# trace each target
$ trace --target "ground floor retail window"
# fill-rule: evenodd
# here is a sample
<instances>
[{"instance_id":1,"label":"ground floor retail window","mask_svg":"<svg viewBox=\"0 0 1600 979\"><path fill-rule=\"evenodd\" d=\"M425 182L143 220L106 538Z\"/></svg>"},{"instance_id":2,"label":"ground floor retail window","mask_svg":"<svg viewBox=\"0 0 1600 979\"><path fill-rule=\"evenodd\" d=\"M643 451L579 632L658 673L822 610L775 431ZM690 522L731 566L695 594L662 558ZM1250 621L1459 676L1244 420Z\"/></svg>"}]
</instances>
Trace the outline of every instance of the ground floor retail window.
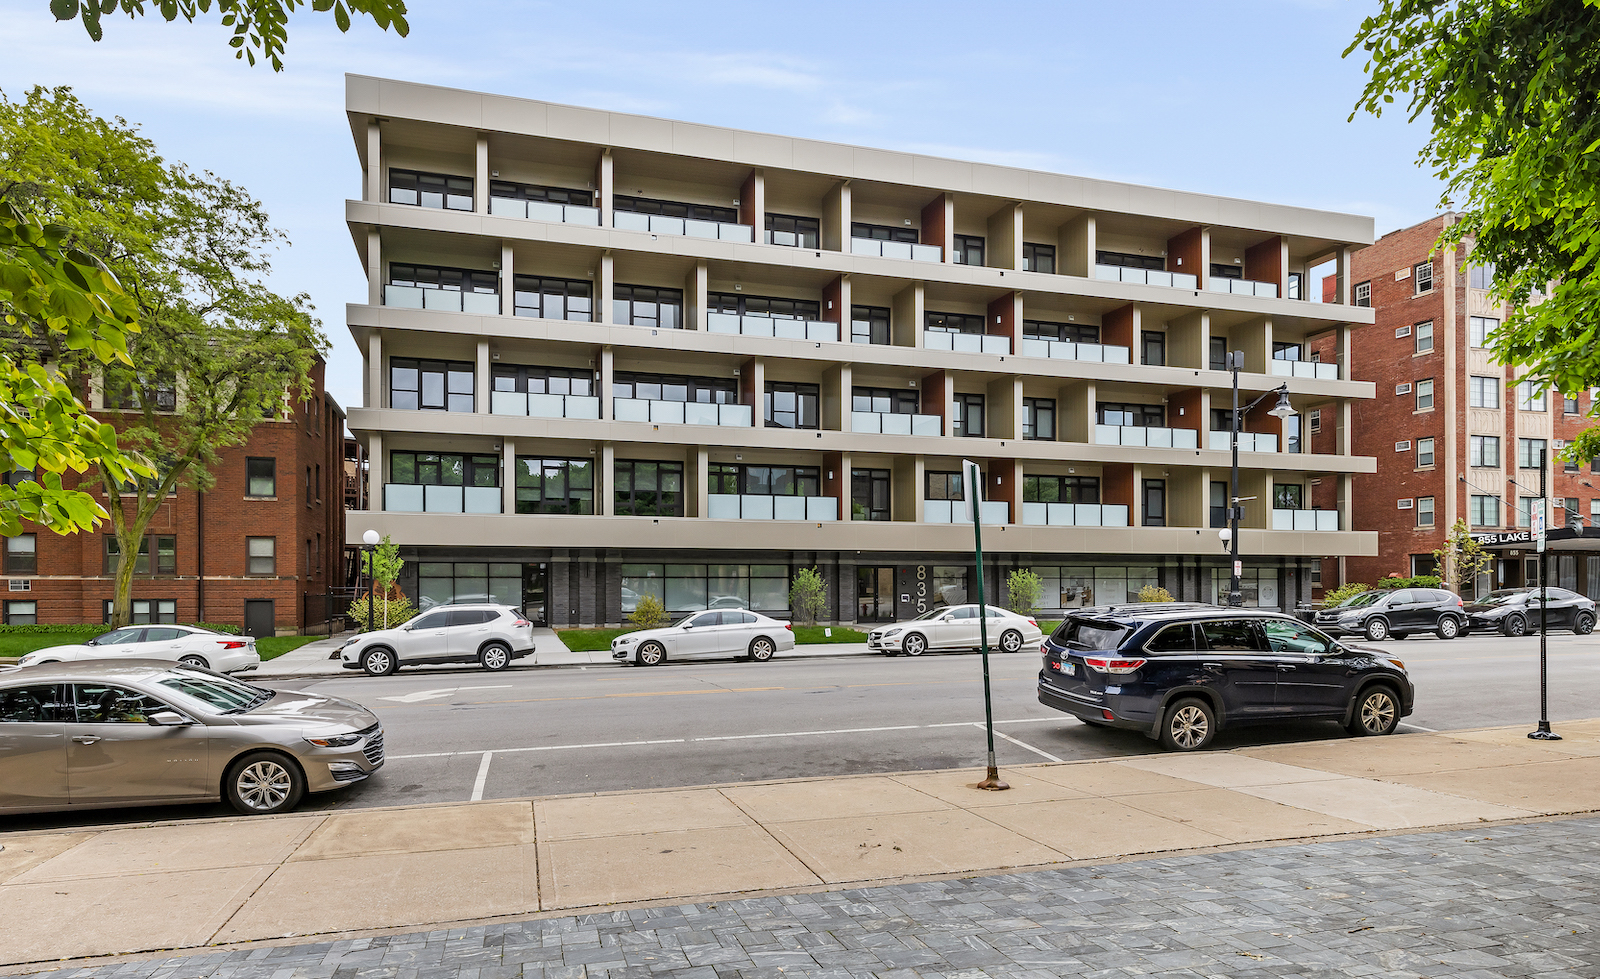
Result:
<instances>
[{"instance_id":1,"label":"ground floor retail window","mask_svg":"<svg viewBox=\"0 0 1600 979\"><path fill-rule=\"evenodd\" d=\"M1600 600L1600 557L1590 555L1586 560L1587 581L1586 594L1592 600Z\"/></svg>"},{"instance_id":2,"label":"ground floor retail window","mask_svg":"<svg viewBox=\"0 0 1600 979\"><path fill-rule=\"evenodd\" d=\"M37 624L37 601L7 601L5 605L5 624L12 625L30 625Z\"/></svg>"},{"instance_id":3,"label":"ground floor retail window","mask_svg":"<svg viewBox=\"0 0 1600 979\"><path fill-rule=\"evenodd\" d=\"M1278 569L1244 568L1240 584L1243 607L1280 608L1280 598L1278 590ZM1213 601L1220 605L1226 605L1231 585L1231 574L1228 568L1212 568Z\"/></svg>"},{"instance_id":4,"label":"ground floor retail window","mask_svg":"<svg viewBox=\"0 0 1600 979\"><path fill-rule=\"evenodd\" d=\"M176 624L176 600L132 600L131 605L131 624ZM103 605L103 622L107 623L111 621L113 604L112 600L104 600Z\"/></svg>"},{"instance_id":5,"label":"ground floor retail window","mask_svg":"<svg viewBox=\"0 0 1600 979\"><path fill-rule=\"evenodd\" d=\"M1042 579L1041 611L1062 610L1137 601L1140 590L1147 586L1160 586L1159 570L1154 567L1126 566L1062 566L1058 567L1035 567L1030 569Z\"/></svg>"},{"instance_id":6,"label":"ground floor retail window","mask_svg":"<svg viewBox=\"0 0 1600 979\"><path fill-rule=\"evenodd\" d=\"M426 610L436 605L452 603L493 603L521 609L523 604L523 566L518 563L472 563L424 562L419 564L419 609Z\"/></svg>"},{"instance_id":7,"label":"ground floor retail window","mask_svg":"<svg viewBox=\"0 0 1600 979\"><path fill-rule=\"evenodd\" d=\"M786 612L789 607L789 567L782 565L623 564L621 583L621 608L624 613L633 612L642 596L650 595L661 601L669 613L691 612L711 608L746 608L764 612Z\"/></svg>"}]
</instances>

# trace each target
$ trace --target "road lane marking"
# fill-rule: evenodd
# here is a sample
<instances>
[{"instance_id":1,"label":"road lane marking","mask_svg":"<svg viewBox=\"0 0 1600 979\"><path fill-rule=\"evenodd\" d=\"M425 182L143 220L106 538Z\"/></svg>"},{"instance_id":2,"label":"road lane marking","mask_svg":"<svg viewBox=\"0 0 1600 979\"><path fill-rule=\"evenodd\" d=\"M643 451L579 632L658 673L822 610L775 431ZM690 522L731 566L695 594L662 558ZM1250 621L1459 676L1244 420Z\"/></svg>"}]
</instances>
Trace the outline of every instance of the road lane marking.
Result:
<instances>
[{"instance_id":1,"label":"road lane marking","mask_svg":"<svg viewBox=\"0 0 1600 979\"><path fill-rule=\"evenodd\" d=\"M1062 762L1062 759L1042 750L999 731L994 731L995 736L1043 757L1047 760L1053 762ZM973 722L971 725L980 729L984 729L984 724L980 722Z\"/></svg>"},{"instance_id":2,"label":"road lane marking","mask_svg":"<svg viewBox=\"0 0 1600 979\"><path fill-rule=\"evenodd\" d=\"M498 753L512 753L577 749L623 747L663 744L673 744L686 743L686 738L578 744L515 747L511 748L469 750L452 752L439 752L398 755L389 755L388 760L439 758L479 755L487 752Z\"/></svg>"},{"instance_id":3,"label":"road lane marking","mask_svg":"<svg viewBox=\"0 0 1600 979\"><path fill-rule=\"evenodd\" d=\"M1402 727L1425 733L1439 733L1437 730L1424 727L1408 722L1402 722L1396 727Z\"/></svg>"},{"instance_id":4,"label":"road lane marking","mask_svg":"<svg viewBox=\"0 0 1600 979\"><path fill-rule=\"evenodd\" d=\"M782 687L758 687L756 688L715 688L691 690L647 691L604 694L603 698L617 698L712 694L748 692L763 692L787 689Z\"/></svg>"},{"instance_id":5,"label":"road lane marking","mask_svg":"<svg viewBox=\"0 0 1600 979\"><path fill-rule=\"evenodd\" d=\"M491 762L495 751L484 751L472 790L470 801L481 801L482 799Z\"/></svg>"},{"instance_id":6,"label":"road lane marking","mask_svg":"<svg viewBox=\"0 0 1600 979\"><path fill-rule=\"evenodd\" d=\"M694 742L709 742L811 736L913 730L930 726L928 725L906 725L863 728L774 733L703 737L690 739Z\"/></svg>"},{"instance_id":7,"label":"road lane marking","mask_svg":"<svg viewBox=\"0 0 1600 979\"><path fill-rule=\"evenodd\" d=\"M416 691L408 694L381 697L377 699L409 704L417 703L446 697L455 692L467 690L502 689L512 689L512 684L497 685L463 686Z\"/></svg>"}]
</instances>

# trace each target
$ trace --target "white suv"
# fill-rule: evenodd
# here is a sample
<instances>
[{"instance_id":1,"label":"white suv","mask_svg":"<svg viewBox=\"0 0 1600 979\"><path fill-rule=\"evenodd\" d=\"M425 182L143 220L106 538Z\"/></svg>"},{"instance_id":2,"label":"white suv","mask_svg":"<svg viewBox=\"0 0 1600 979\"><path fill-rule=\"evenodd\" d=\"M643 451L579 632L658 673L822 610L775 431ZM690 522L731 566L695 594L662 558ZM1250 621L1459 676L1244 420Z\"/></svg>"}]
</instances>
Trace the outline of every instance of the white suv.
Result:
<instances>
[{"instance_id":1,"label":"white suv","mask_svg":"<svg viewBox=\"0 0 1600 979\"><path fill-rule=\"evenodd\" d=\"M391 674L402 665L449 663L477 663L489 671L505 669L513 659L533 654L532 623L513 607L487 604L460 604L434 607L398 627L356 635L340 648L341 665L346 669L361 669L374 676Z\"/></svg>"}]
</instances>

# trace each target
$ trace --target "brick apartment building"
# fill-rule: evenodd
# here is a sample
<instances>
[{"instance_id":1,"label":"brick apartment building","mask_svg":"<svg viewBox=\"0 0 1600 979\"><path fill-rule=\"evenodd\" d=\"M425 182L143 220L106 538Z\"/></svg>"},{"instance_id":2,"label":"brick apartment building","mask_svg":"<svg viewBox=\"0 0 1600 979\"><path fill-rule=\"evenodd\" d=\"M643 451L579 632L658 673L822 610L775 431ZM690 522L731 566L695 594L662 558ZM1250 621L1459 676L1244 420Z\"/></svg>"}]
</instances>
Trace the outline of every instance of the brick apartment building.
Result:
<instances>
[{"instance_id":1,"label":"brick apartment building","mask_svg":"<svg viewBox=\"0 0 1600 979\"><path fill-rule=\"evenodd\" d=\"M1374 323L1353 328L1353 378L1375 383L1377 398L1352 402L1354 453L1377 459L1376 473L1355 475L1354 528L1378 533L1378 555L1325 560L1322 583L1373 582L1386 576L1434 573L1433 555L1458 517L1498 553L1492 571L1462 588L1467 594L1537 583L1537 562L1526 540L1531 503L1539 495L1540 463L1548 466L1552 537L1549 583L1596 597L1600 592L1600 534L1583 530L1600 522L1600 480L1595 466L1566 464L1553 459L1562 445L1591 424L1592 391L1573 399L1535 390L1521 381L1521 369L1496 364L1487 339L1511 311L1490 298L1494 268L1473 265L1465 248L1441 252L1433 248L1441 232L1459 218L1450 212L1387 235L1352 257L1354 302L1374 308ZM1315 453L1335 438L1325 413L1311 409L1307 430ZM1314 497L1332 496L1325 487L1316 487Z\"/></svg>"},{"instance_id":2,"label":"brick apartment building","mask_svg":"<svg viewBox=\"0 0 1600 979\"><path fill-rule=\"evenodd\" d=\"M292 418L259 426L248 443L221 451L213 488L203 494L182 486L167 499L153 519L139 557L132 592L135 623L206 622L238 625L257 636L320 628L328 589L344 585L344 412L323 387L325 364L319 359L313 367L314 397L295 406ZM0 599L0 609L7 624L102 622L109 617L117 541L105 524L99 531L62 536L26 523L21 534L4 540L3 569L8 588ZM120 412L106 407L97 390L89 401L96 416L117 425ZM95 497L106 501L94 480Z\"/></svg>"}]
</instances>

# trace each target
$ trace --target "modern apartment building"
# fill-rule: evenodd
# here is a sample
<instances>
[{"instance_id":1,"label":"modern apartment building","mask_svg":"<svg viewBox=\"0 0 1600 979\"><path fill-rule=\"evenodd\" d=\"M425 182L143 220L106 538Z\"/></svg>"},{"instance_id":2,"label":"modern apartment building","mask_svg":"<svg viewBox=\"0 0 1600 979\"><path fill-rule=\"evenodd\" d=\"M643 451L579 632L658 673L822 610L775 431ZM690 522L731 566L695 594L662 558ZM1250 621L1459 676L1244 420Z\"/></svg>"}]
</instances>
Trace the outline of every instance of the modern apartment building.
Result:
<instances>
[{"instance_id":1,"label":"modern apartment building","mask_svg":"<svg viewBox=\"0 0 1600 979\"><path fill-rule=\"evenodd\" d=\"M1529 541L1530 515L1540 491L1540 466L1545 466L1551 503L1549 583L1600 597L1600 485L1597 465L1564 463L1553 458L1564 442L1591 425L1592 391L1571 399L1536 389L1522 379L1522 370L1497 363L1490 347L1492 334L1508 317L1511 309L1491 300L1494 268L1473 264L1466 248L1437 251L1436 239L1459 218L1450 212L1387 235L1353 257L1353 302L1373 309L1374 321L1355 330L1353 377L1375 384L1376 398L1354 404L1355 453L1376 458L1376 472L1355 477L1355 529L1378 534L1378 553L1326 564L1322 580L1372 582L1389 575L1431 574L1450 527L1460 518L1498 554L1492 570L1462 590L1470 592L1538 583L1538 565ZM1312 447L1332 445L1331 435L1312 434ZM1311 432L1321 427L1313 415Z\"/></svg>"},{"instance_id":2,"label":"modern apartment building","mask_svg":"<svg viewBox=\"0 0 1600 979\"><path fill-rule=\"evenodd\" d=\"M982 468L986 588L994 601L1009 570L1030 567L1044 579L1046 610L1129 600L1147 583L1195 601L1224 594L1230 569L1221 540L1229 474L1227 350L1244 351L1240 385L1246 404L1285 384L1292 405L1322 404L1334 444L1311 453L1298 416L1279 422L1269 396L1247 415L1240 456L1246 601L1284 608L1306 596L1320 558L1375 555L1376 533L1352 531L1352 481L1376 464L1352 450L1351 412L1375 387L1347 377L1351 335L1374 315L1346 295L1354 254L1373 240L1368 218L351 76L346 105L364 181L345 214L369 283L367 302L348 307L348 327L366 357L365 402L348 420L369 461L369 509L349 514L348 542L371 529L394 536L408 561L401 586L423 603L491 597L552 625L620 623L646 593L676 612L709 607L785 612L795 569L820 568L833 621L879 622L966 599L975 589L971 527L963 522L961 459ZM1334 356L1312 363L1307 344L1324 336ZM1336 491L1326 509L1311 508L1313 484ZM1334 303L1314 284L1335 274Z\"/></svg>"}]
</instances>

